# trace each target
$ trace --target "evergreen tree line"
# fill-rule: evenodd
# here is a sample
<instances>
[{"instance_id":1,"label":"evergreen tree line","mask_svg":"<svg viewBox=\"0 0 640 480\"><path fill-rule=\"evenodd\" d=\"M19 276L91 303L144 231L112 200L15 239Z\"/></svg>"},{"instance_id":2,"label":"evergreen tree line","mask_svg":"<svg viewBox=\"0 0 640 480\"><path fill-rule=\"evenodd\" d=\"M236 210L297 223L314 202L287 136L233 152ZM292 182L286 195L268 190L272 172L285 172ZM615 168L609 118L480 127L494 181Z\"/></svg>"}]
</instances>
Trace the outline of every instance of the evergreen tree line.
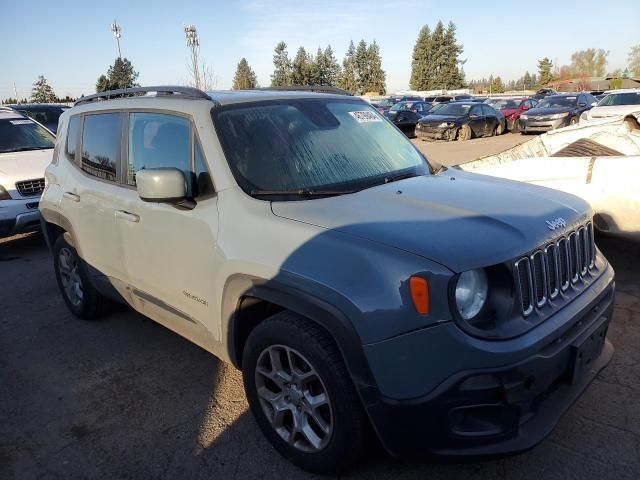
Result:
<instances>
[{"instance_id":1,"label":"evergreen tree line","mask_svg":"<svg viewBox=\"0 0 640 480\"><path fill-rule=\"evenodd\" d=\"M68 96L63 97L59 97L54 93L53 89L43 75L39 75L33 85L31 94L29 98L25 98L19 99L10 97L5 99L0 103L9 105L12 104L41 103L71 103L75 101L75 99Z\"/></svg>"},{"instance_id":2,"label":"evergreen tree line","mask_svg":"<svg viewBox=\"0 0 640 480\"><path fill-rule=\"evenodd\" d=\"M446 29L441 21L438 22L432 32L428 25L423 26L419 33L416 43L413 50L410 83L411 89L422 91L426 90L455 89L466 87L464 71L462 65L467 61L460 58L464 47L456 41L456 25L450 21Z\"/></svg>"},{"instance_id":3,"label":"evergreen tree line","mask_svg":"<svg viewBox=\"0 0 640 480\"><path fill-rule=\"evenodd\" d=\"M367 92L375 92L381 94L386 93L386 74L382 68L381 56L379 47L375 39L369 46L364 39L359 42L356 48L352 40L340 67L332 48L329 44L324 50L319 47L315 55L308 53L304 47L300 46L293 60L289 58L286 42L281 41L275 46L273 58L274 70L271 76L271 85L275 87L286 86L336 86L355 94L363 94Z\"/></svg>"}]
</instances>

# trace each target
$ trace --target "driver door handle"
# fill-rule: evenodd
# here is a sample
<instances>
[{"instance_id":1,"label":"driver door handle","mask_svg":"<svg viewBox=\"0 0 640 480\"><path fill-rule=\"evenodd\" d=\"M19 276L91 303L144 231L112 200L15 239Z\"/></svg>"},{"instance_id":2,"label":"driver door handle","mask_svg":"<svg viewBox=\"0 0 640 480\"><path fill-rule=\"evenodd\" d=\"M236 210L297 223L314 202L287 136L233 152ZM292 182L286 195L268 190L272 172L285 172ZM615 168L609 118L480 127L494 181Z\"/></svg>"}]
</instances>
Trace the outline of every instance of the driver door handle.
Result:
<instances>
[{"instance_id":1,"label":"driver door handle","mask_svg":"<svg viewBox=\"0 0 640 480\"><path fill-rule=\"evenodd\" d=\"M138 215L127 212L123 210L117 210L115 213L115 217L124 220L134 223L138 223L140 221L140 217Z\"/></svg>"},{"instance_id":2,"label":"driver door handle","mask_svg":"<svg viewBox=\"0 0 640 480\"><path fill-rule=\"evenodd\" d=\"M69 199L75 202L79 202L80 200L80 196L76 194L69 192L64 192L63 195L64 198Z\"/></svg>"}]
</instances>

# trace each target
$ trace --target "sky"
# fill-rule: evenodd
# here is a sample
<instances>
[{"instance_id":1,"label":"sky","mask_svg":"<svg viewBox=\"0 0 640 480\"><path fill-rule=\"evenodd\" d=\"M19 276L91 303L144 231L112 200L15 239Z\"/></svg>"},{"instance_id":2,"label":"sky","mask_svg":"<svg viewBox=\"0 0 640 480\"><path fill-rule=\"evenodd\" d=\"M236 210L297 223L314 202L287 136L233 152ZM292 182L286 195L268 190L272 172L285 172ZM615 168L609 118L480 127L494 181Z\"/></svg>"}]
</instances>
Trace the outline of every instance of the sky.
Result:
<instances>
[{"instance_id":1,"label":"sky","mask_svg":"<svg viewBox=\"0 0 640 480\"><path fill-rule=\"evenodd\" d=\"M315 0L177 1L173 0L135 1L48 0L0 0L0 99L14 95L14 83L20 97L28 97L37 75L44 75L58 96L94 93L97 77L105 72L117 56L116 42L109 28L115 18L122 29L121 47L123 56L129 59L140 74L138 82L143 85L184 84L188 78L187 66L189 54L185 41L184 25L195 24L199 33L201 58L213 69L219 89L229 89L238 62L244 56L257 75L260 85L269 86L274 46L281 40L286 41L291 59L300 45L313 52L330 43L340 63L351 40L377 41L380 46L383 66L387 74L387 88L390 92L408 88L412 50L421 27L427 23L432 29L438 20L456 23L458 41L464 46L465 72L468 80L498 75L505 81L519 78L526 71L535 72L538 59L547 56L556 64L568 64L572 52L588 48L602 48L610 51L607 70L625 67L628 53L632 45L640 44L640 0L617 0L612 11L607 11L606 2L588 0L519 2L494 0L490 2L418 0Z\"/></svg>"}]
</instances>

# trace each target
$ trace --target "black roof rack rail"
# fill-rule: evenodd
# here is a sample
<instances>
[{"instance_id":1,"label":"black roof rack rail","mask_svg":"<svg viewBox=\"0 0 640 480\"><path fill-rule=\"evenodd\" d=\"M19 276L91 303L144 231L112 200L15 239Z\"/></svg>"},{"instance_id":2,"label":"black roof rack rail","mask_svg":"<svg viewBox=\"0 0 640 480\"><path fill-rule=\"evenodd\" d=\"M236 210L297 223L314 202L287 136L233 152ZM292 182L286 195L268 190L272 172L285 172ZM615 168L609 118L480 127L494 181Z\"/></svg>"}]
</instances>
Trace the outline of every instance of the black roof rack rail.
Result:
<instances>
[{"instance_id":1,"label":"black roof rack rail","mask_svg":"<svg viewBox=\"0 0 640 480\"><path fill-rule=\"evenodd\" d=\"M325 93L343 95L350 96L354 96L349 92L345 90L336 87L330 86L279 86L275 87L260 87L253 90L266 91L305 91L319 93Z\"/></svg>"},{"instance_id":2,"label":"black roof rack rail","mask_svg":"<svg viewBox=\"0 0 640 480\"><path fill-rule=\"evenodd\" d=\"M211 100L211 97L201 90L192 87L176 86L150 86L148 87L135 87L131 88L106 91L82 97L75 102L73 106L76 106L100 100L108 100L112 98L135 96L139 96L155 92L157 97L166 96L174 96L185 99L200 99Z\"/></svg>"}]
</instances>

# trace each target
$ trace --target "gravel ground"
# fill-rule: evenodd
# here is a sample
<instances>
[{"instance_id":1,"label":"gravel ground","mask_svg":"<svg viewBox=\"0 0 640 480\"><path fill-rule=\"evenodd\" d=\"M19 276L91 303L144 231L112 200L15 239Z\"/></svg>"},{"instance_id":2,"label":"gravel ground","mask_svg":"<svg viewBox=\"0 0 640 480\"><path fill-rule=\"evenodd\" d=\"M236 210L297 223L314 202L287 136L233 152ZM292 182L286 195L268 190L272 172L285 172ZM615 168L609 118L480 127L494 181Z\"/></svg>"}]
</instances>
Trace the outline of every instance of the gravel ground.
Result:
<instances>
[{"instance_id":1,"label":"gravel ground","mask_svg":"<svg viewBox=\"0 0 640 480\"><path fill-rule=\"evenodd\" d=\"M247 410L240 374L202 350L164 328L123 307L97 323L80 321L71 316L58 293L50 257L40 234L0 242L0 478L106 478L282 478L312 478L283 460L265 441ZM613 479L640 479L640 245L600 238L599 244L617 270L618 291L615 314L609 335L617 349L613 360L566 415L549 438L529 453L504 459L470 464L438 464L398 463L375 451L345 478L380 479Z\"/></svg>"}]
</instances>

